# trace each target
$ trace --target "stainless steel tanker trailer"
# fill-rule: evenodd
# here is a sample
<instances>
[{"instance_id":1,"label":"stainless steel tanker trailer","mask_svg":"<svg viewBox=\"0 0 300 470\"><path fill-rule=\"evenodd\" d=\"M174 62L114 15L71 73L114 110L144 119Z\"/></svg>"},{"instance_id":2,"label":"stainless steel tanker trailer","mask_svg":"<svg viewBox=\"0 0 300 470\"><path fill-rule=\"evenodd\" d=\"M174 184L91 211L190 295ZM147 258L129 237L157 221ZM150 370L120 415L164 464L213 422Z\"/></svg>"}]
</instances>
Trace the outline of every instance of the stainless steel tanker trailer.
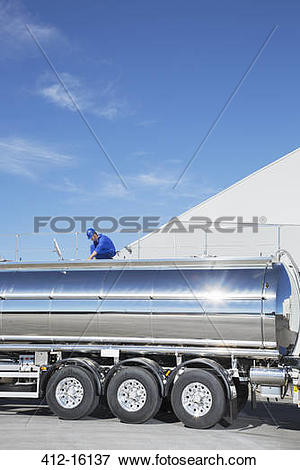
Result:
<instances>
[{"instance_id":1,"label":"stainless steel tanker trailer","mask_svg":"<svg viewBox=\"0 0 300 470\"><path fill-rule=\"evenodd\" d=\"M1 263L0 269L0 397L45 398L51 410L60 417L66 419L78 419L90 414L102 403L106 404L115 416L127 423L142 423L155 416L164 400L169 402L178 418L187 426L198 428L209 428L219 422L225 425L230 424L245 404L250 390L253 404L257 392L270 399L283 399L287 396L300 406L300 343L299 330L300 308L300 287L298 270L289 254L282 251L272 258L196 258L177 260L105 260L91 262L19 263Z\"/></svg>"}]
</instances>

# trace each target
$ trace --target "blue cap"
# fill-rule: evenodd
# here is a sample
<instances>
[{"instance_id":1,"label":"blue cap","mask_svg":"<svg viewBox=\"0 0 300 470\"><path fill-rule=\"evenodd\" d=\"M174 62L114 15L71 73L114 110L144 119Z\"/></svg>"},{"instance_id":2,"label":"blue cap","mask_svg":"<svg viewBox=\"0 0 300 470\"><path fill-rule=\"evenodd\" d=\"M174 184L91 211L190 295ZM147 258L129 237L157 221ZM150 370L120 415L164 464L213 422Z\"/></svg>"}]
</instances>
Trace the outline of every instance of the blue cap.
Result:
<instances>
[{"instance_id":1,"label":"blue cap","mask_svg":"<svg viewBox=\"0 0 300 470\"><path fill-rule=\"evenodd\" d=\"M96 233L94 229L93 228L89 228L86 233L89 240L90 239L91 239L94 234Z\"/></svg>"}]
</instances>

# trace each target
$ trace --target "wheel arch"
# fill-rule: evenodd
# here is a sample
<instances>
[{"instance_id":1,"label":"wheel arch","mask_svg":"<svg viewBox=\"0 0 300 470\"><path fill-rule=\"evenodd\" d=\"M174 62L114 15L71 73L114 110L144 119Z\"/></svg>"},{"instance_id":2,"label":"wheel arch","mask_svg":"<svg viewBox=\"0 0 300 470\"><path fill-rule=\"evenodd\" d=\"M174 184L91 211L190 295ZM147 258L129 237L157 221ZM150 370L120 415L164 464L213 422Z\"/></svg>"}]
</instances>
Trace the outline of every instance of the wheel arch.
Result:
<instances>
[{"instance_id":1,"label":"wheel arch","mask_svg":"<svg viewBox=\"0 0 300 470\"><path fill-rule=\"evenodd\" d=\"M47 372L42 378L40 386L41 394L44 395L46 391L47 384L55 372L63 367L70 366L68 365L78 366L89 371L92 375L95 382L96 388L96 392L97 396L101 396L103 387L101 382L102 378L101 368L97 362L89 358L69 358L58 361L49 368Z\"/></svg>"},{"instance_id":2,"label":"wheel arch","mask_svg":"<svg viewBox=\"0 0 300 470\"><path fill-rule=\"evenodd\" d=\"M104 380L104 384L102 389L102 393L106 394L107 387L111 379L115 374L119 370L127 366L139 366L149 371L155 378L158 384L160 393L162 397L166 396L166 385L167 381L163 371L159 364L153 360L148 358L132 358L126 359L121 361L110 369Z\"/></svg>"},{"instance_id":3,"label":"wheel arch","mask_svg":"<svg viewBox=\"0 0 300 470\"><path fill-rule=\"evenodd\" d=\"M212 371L221 378L226 394L226 396L229 400L231 397L231 391L230 386L232 381L229 378L225 368L215 361L211 359L203 358L194 358L196 359L191 359L187 361L183 362L174 369L169 375L166 390L168 394L175 380L178 376L182 369L199 368L203 368L208 369Z\"/></svg>"}]
</instances>

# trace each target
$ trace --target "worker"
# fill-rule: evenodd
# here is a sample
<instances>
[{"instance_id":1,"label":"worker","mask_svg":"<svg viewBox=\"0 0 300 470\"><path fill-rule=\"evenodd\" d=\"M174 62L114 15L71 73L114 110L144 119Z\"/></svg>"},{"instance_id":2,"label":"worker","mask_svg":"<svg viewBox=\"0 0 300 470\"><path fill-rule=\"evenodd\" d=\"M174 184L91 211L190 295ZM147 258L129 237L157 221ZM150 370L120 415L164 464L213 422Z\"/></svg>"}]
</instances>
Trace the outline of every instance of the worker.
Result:
<instances>
[{"instance_id":1,"label":"worker","mask_svg":"<svg viewBox=\"0 0 300 470\"><path fill-rule=\"evenodd\" d=\"M114 257L116 253L115 247L111 239L105 235L97 233L92 227L87 230L87 237L93 242L90 247L90 253L89 260L95 259L110 259Z\"/></svg>"}]
</instances>

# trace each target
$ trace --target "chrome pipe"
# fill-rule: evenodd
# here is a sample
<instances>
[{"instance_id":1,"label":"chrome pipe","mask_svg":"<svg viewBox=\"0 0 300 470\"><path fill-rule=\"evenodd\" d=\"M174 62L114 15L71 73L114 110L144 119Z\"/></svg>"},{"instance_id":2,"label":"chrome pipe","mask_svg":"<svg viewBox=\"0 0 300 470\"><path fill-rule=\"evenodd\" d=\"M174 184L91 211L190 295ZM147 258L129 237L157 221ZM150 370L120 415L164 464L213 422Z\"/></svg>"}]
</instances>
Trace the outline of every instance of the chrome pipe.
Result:
<instances>
[{"instance_id":1,"label":"chrome pipe","mask_svg":"<svg viewBox=\"0 0 300 470\"><path fill-rule=\"evenodd\" d=\"M276 350L230 348L206 348L184 347L160 346L151 345L153 346L126 345L118 344L107 347L107 345L73 344L21 344L7 343L5 344L0 344L0 351L22 351L26 352L37 351L47 351L78 352L99 352L107 350L114 350L126 353L156 354L187 355L192 355L210 357L244 357L256 359L266 358L273 359L279 359L279 351Z\"/></svg>"},{"instance_id":2,"label":"chrome pipe","mask_svg":"<svg viewBox=\"0 0 300 470\"><path fill-rule=\"evenodd\" d=\"M241 268L263 268L272 263L272 257L216 257L196 258L166 259L148 259L108 260L82 261L76 261L64 260L53 262L5 262L0 264L0 271L9 270L17 271L24 270L54 270L58 271L82 269L94 270L115 268L120 269L141 268L166 267L175 268L186 267L199 269L204 268L216 268L223 267L228 268L232 267Z\"/></svg>"},{"instance_id":3,"label":"chrome pipe","mask_svg":"<svg viewBox=\"0 0 300 470\"><path fill-rule=\"evenodd\" d=\"M199 296L192 292L188 294L149 295L127 294L96 294L74 293L68 294L41 294L33 292L28 294L10 293L5 292L1 296L1 300L75 300L81 301L86 300L147 300L145 301L154 300L187 300L196 301L215 300L208 296ZM223 300L230 301L260 301L262 300L261 296L254 296L228 295L223 297ZM201 308L199 304L199 312L201 313ZM101 309L99 309L99 313L101 313Z\"/></svg>"},{"instance_id":4,"label":"chrome pipe","mask_svg":"<svg viewBox=\"0 0 300 470\"><path fill-rule=\"evenodd\" d=\"M276 342L266 342L256 341L234 340L223 340L201 339L175 338L162 338L158 337L154 338L148 337L111 337L89 336L39 336L17 335L13 336L7 335L1 335L0 340L4 342L11 341L46 342L44 341L61 342L85 343L89 342L100 343L114 343L157 344L180 345L208 346L213 347L232 347L259 348L263 346L268 349L272 349L276 348Z\"/></svg>"}]
</instances>

